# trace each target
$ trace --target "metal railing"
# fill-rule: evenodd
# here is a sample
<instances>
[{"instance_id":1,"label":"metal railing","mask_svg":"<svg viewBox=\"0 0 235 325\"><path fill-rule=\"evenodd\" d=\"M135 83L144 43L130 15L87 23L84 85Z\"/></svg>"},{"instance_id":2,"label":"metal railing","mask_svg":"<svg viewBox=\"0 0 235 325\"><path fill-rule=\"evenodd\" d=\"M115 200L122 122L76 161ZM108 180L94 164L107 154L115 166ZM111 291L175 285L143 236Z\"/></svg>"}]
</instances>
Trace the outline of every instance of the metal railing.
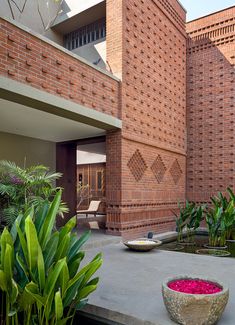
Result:
<instances>
[{"instance_id":1,"label":"metal railing","mask_svg":"<svg viewBox=\"0 0 235 325\"><path fill-rule=\"evenodd\" d=\"M64 45L68 50L72 50L80 47L90 43L106 37L106 20L107 19L103 18L99 20L87 25L80 28L65 35L64 38Z\"/></svg>"}]
</instances>

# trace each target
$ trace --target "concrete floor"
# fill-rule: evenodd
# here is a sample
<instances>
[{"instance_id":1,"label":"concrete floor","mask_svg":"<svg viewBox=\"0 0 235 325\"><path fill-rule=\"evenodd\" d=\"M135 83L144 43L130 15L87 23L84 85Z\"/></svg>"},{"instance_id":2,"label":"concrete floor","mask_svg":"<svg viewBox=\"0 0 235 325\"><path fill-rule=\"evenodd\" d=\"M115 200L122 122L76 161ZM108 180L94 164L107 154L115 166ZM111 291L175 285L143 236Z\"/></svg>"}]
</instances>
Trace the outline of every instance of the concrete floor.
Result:
<instances>
[{"instance_id":1,"label":"concrete floor","mask_svg":"<svg viewBox=\"0 0 235 325\"><path fill-rule=\"evenodd\" d=\"M90 229L91 233L89 240L83 245L82 249L85 250L91 249L94 248L101 248L107 245L120 243L121 241L121 237L109 235L107 235L103 229L92 229L80 228L76 230L76 231L79 237L86 231Z\"/></svg>"},{"instance_id":2,"label":"concrete floor","mask_svg":"<svg viewBox=\"0 0 235 325\"><path fill-rule=\"evenodd\" d=\"M204 256L174 252L162 251L157 249L147 253L142 253L132 252L119 243L105 246L101 248L96 248L87 250L86 255L86 259L91 259L97 252L102 251L104 262L102 267L99 271L100 283L97 291L92 294L89 299L89 304L84 308L84 313L110 320L107 324L146 325L171 325L175 323L169 319L168 315L164 306L161 293L161 284L164 279L170 276L179 275L198 275L205 276L220 280L228 284L230 291L230 295L229 302L222 318L218 324L221 325L235 325L235 259L229 258L208 257Z\"/></svg>"}]
</instances>

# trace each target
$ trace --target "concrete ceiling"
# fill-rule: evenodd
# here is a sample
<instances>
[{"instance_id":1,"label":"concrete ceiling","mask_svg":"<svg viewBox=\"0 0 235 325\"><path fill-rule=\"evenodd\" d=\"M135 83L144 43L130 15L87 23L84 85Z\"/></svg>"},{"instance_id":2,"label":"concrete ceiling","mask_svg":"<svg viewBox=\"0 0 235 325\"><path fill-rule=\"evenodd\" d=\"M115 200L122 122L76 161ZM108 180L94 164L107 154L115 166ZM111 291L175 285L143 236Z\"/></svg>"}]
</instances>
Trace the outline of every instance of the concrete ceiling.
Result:
<instances>
[{"instance_id":1,"label":"concrete ceiling","mask_svg":"<svg viewBox=\"0 0 235 325\"><path fill-rule=\"evenodd\" d=\"M87 3L83 3L76 5L77 10L72 10L69 12L58 17L57 18L54 24L51 28L64 35L81 27L87 25L100 19L106 17L106 1L102 0L94 0Z\"/></svg>"},{"instance_id":2,"label":"concrete ceiling","mask_svg":"<svg viewBox=\"0 0 235 325\"><path fill-rule=\"evenodd\" d=\"M10 133L36 138L49 141L58 142L100 136L105 134L104 130L61 117L45 112L12 102L0 98L0 131Z\"/></svg>"}]
</instances>

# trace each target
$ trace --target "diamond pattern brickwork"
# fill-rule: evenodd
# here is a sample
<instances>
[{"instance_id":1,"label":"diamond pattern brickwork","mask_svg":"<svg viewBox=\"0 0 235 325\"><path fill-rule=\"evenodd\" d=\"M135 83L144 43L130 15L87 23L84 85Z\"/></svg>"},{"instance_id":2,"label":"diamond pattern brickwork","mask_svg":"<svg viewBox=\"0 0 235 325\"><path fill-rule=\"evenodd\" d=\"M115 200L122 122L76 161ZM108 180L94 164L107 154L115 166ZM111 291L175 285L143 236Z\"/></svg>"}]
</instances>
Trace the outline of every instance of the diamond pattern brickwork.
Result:
<instances>
[{"instance_id":1,"label":"diamond pattern brickwork","mask_svg":"<svg viewBox=\"0 0 235 325\"><path fill-rule=\"evenodd\" d=\"M182 173L183 173L179 163L177 159L176 158L172 165L170 169L170 173L173 179L175 184L179 184L178 183L182 175Z\"/></svg>"},{"instance_id":2,"label":"diamond pattern brickwork","mask_svg":"<svg viewBox=\"0 0 235 325\"><path fill-rule=\"evenodd\" d=\"M160 155L159 154L153 163L151 167L151 169L153 173L156 178L158 183L161 183L163 180L165 173L167 169Z\"/></svg>"},{"instance_id":3,"label":"diamond pattern brickwork","mask_svg":"<svg viewBox=\"0 0 235 325\"><path fill-rule=\"evenodd\" d=\"M129 168L136 181L140 181L144 174L147 168L147 166L144 159L141 154L139 150L137 149L130 159L127 165L128 165Z\"/></svg>"}]
</instances>

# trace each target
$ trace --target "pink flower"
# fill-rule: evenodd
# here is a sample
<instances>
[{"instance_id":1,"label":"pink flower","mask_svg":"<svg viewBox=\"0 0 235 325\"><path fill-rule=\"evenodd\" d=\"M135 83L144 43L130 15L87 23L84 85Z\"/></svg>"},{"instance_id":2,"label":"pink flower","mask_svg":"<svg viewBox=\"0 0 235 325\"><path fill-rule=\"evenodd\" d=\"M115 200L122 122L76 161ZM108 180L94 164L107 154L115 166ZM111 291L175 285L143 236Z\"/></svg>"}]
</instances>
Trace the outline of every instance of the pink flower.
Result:
<instances>
[{"instance_id":1,"label":"pink flower","mask_svg":"<svg viewBox=\"0 0 235 325\"><path fill-rule=\"evenodd\" d=\"M176 280L169 283L168 282L168 287L173 290L179 292L191 294L212 294L217 293L222 291L222 288L216 284L215 283L203 280L184 279L182 280Z\"/></svg>"}]
</instances>

